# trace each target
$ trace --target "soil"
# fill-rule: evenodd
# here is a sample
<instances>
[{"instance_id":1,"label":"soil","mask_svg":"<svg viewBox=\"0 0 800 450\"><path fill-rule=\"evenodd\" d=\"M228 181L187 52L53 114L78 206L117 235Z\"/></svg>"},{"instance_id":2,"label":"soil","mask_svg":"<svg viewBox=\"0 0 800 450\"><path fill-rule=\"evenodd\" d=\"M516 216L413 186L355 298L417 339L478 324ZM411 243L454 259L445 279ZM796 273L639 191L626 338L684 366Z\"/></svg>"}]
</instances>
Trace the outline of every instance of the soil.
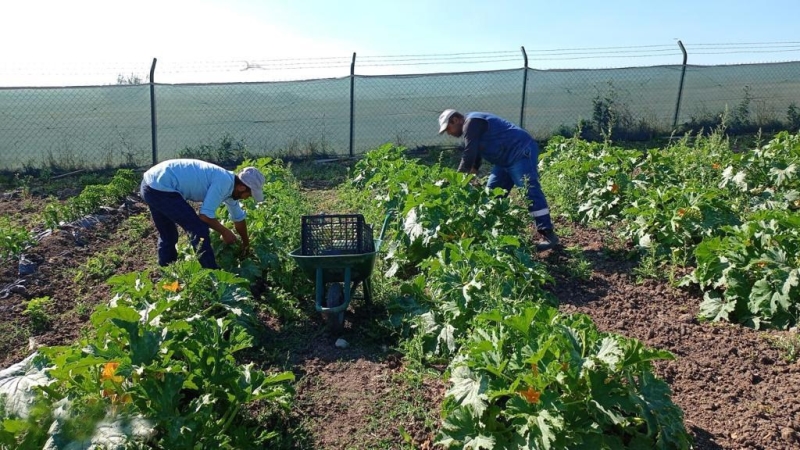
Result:
<instances>
[{"instance_id":1,"label":"soil","mask_svg":"<svg viewBox=\"0 0 800 450\"><path fill-rule=\"evenodd\" d=\"M82 223L63 226L51 231L45 230L42 223L29 224L31 232L40 236L40 241L23 254L33 273L27 274L21 273L23 264L18 260L2 260L0 267L0 335L0 367L7 367L28 355L33 348L42 345L66 345L76 340L95 306L110 299L109 289L102 279L93 279L85 272L77 283L78 269L91 258L104 258L103 253L120 244L116 231L124 219L144 211L144 205L130 198L116 208L106 208ZM146 252L128 251L115 267L113 273L125 273L144 270L152 265L152 260ZM45 201L37 202L30 198L4 197L0 202L0 214L11 216L24 209L35 215L43 209L33 205L43 206ZM50 300L44 311L48 319L45 323L37 322L25 312L28 300L49 296ZM151 245L155 248L155 233L151 230L142 241L126 243L132 248Z\"/></svg>"},{"instance_id":2,"label":"soil","mask_svg":"<svg viewBox=\"0 0 800 450\"><path fill-rule=\"evenodd\" d=\"M676 360L656 363L656 373L672 387L674 401L684 410L686 427L693 436L696 449L752 449L775 450L800 448L800 362L773 342L784 337L798 342L796 332L755 331L737 325L700 322L696 319L701 293L672 287L666 280L637 281L634 263L607 246L614 240L605 232L568 225L572 232L561 236L563 247L539 256L551 268L556 280L549 288L560 301L563 313L588 313L602 330L639 339L649 346L672 351ZM296 398L287 419L295 442L284 442L286 448L348 449L353 448L431 448L438 425L438 413L447 383L434 376L414 378L399 354L360 333L358 324L371 320L369 309L348 311L346 331L335 336L326 332L318 316L308 323L281 324L267 315L261 318L274 335L266 340L274 342L248 355L265 367L279 359L296 374ZM142 204L130 200L120 207L105 211L105 220L89 228L65 227L44 238L25 255L38 266L33 274L20 276L18 261L1 261L0 276L0 368L7 367L27 356L36 345L66 345L76 340L94 305L109 300L109 291L102 280L75 281L76 269L119 243L120 227L133 216L147 214ZM139 250L126 252L115 273L155 268L155 233L151 230L129 246ZM46 309L52 320L48 326L36 328L24 312L26 300L49 295L54 302ZM22 211L38 211L31 198L0 196L0 215L15 215ZM578 277L563 269L574 261L573 250L592 265L589 276ZM333 343L341 336L350 342L348 348L337 348Z\"/></svg>"},{"instance_id":3,"label":"soil","mask_svg":"<svg viewBox=\"0 0 800 450\"><path fill-rule=\"evenodd\" d=\"M551 291L559 298L562 311L568 313L578 312L590 315L600 329L638 339L648 346L671 351L676 360L656 363L656 374L671 385L673 401L683 409L686 428L693 436L696 449L740 449L787 450L800 448L800 362L771 343L782 338L798 340L797 332L757 331L734 324L699 322L696 318L702 293L673 288L668 282L649 279L639 283L633 272L634 263L614 256L602 243L614 240L606 233L570 226L575 233L562 239L565 246L577 246L593 268L590 279L583 281L556 274L556 282ZM549 264L563 263L564 253L552 251L545 257Z\"/></svg>"}]
</instances>

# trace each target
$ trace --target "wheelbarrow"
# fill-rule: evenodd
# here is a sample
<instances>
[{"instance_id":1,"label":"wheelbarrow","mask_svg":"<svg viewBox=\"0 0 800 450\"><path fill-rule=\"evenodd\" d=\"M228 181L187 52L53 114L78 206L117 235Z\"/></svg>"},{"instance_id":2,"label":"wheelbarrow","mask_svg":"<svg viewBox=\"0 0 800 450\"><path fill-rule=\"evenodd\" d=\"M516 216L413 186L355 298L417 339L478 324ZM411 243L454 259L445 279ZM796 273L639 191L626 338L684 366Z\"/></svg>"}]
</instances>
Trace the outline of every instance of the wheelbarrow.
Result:
<instances>
[{"instance_id":1,"label":"wheelbarrow","mask_svg":"<svg viewBox=\"0 0 800 450\"><path fill-rule=\"evenodd\" d=\"M390 211L385 217L378 239L373 238L372 230L360 214L303 216L302 221L302 246L289 253L305 274L316 283L315 288L316 310L322 313L330 329L334 331L342 330L344 321L344 312L350 304L359 286L361 287L361 297L367 305L372 301L372 285L370 278L377 254L380 250L387 223L394 212Z\"/></svg>"}]
</instances>

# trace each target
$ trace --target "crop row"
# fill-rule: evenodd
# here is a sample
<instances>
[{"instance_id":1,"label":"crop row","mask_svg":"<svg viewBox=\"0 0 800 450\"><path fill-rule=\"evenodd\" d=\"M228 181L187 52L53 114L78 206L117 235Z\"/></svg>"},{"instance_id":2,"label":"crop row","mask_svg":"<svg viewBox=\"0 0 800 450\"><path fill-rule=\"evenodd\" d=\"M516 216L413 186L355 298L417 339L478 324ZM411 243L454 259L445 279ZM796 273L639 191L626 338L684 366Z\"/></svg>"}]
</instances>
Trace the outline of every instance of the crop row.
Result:
<instances>
[{"instance_id":1,"label":"crop row","mask_svg":"<svg viewBox=\"0 0 800 450\"><path fill-rule=\"evenodd\" d=\"M758 328L768 327L785 329L796 325L800 314L800 258L800 235L797 212L800 207L800 135L783 132L768 142L743 151L734 151L721 129L708 136L687 136L667 147L642 150L625 149L608 143L591 143L577 139L553 139L540 162L545 190L550 193L557 210L568 219L597 226L613 227L622 239L631 243L657 267L684 266L694 269L679 284L699 286L705 292L700 314L702 319L734 321Z\"/></svg>"}]
</instances>

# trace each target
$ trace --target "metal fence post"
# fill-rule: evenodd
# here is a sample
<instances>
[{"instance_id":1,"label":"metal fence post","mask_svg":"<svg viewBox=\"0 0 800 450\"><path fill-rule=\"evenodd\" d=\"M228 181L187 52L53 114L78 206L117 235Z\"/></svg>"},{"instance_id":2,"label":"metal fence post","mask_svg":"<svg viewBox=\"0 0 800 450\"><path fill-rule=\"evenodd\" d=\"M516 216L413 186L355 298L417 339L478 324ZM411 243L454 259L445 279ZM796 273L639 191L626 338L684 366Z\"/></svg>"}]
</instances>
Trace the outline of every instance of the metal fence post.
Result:
<instances>
[{"instance_id":1,"label":"metal fence post","mask_svg":"<svg viewBox=\"0 0 800 450\"><path fill-rule=\"evenodd\" d=\"M352 58L350 74L350 128L349 151L349 156L352 157L354 156L354 78L354 70L356 58L356 52L354 52Z\"/></svg>"},{"instance_id":2,"label":"metal fence post","mask_svg":"<svg viewBox=\"0 0 800 450\"><path fill-rule=\"evenodd\" d=\"M678 40L678 44L683 54L683 59L682 68L679 87L674 117L673 124L673 129L677 128L677 121L678 121L683 89L684 85L684 81L686 70L688 56L684 46L680 40Z\"/></svg>"},{"instance_id":3,"label":"metal fence post","mask_svg":"<svg viewBox=\"0 0 800 450\"><path fill-rule=\"evenodd\" d=\"M157 140L157 128L156 105L155 90L154 75L157 59L153 57L153 60L150 71L150 90L151 112L151 128L152 150L152 164L154 165L158 163Z\"/></svg>"},{"instance_id":4,"label":"metal fence post","mask_svg":"<svg viewBox=\"0 0 800 450\"><path fill-rule=\"evenodd\" d=\"M524 60L523 74L522 95L520 117L519 126L524 129L524 121L526 101L527 84L528 68L528 58L523 45L521 48Z\"/></svg>"}]
</instances>

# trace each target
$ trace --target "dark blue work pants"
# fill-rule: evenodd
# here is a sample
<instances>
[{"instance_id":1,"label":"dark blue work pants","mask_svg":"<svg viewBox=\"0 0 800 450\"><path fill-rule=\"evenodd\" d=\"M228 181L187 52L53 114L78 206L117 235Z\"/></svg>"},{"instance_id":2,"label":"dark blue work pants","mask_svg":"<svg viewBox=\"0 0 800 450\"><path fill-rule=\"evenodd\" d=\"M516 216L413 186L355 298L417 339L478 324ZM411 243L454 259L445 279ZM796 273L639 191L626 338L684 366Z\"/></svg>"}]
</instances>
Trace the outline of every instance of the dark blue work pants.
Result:
<instances>
[{"instance_id":1,"label":"dark blue work pants","mask_svg":"<svg viewBox=\"0 0 800 450\"><path fill-rule=\"evenodd\" d=\"M538 161L538 145L534 144L524 151L523 157L513 162L510 166L502 167L497 165L493 167L488 179L487 186L490 190L496 187L504 188L508 193L512 187L516 186L522 189L527 188L526 196L529 202L528 208L538 230L544 231L553 229L549 208L540 184L537 167Z\"/></svg>"},{"instance_id":2,"label":"dark blue work pants","mask_svg":"<svg viewBox=\"0 0 800 450\"><path fill-rule=\"evenodd\" d=\"M210 227L200 219L192 206L187 203L179 193L159 191L142 183L141 190L141 196L149 208L156 228L159 234L158 245L158 262L160 266L165 266L177 260L177 253L178 231L176 225L180 225L189 235L191 244L198 253L199 261L204 268L218 269L210 242Z\"/></svg>"}]
</instances>

